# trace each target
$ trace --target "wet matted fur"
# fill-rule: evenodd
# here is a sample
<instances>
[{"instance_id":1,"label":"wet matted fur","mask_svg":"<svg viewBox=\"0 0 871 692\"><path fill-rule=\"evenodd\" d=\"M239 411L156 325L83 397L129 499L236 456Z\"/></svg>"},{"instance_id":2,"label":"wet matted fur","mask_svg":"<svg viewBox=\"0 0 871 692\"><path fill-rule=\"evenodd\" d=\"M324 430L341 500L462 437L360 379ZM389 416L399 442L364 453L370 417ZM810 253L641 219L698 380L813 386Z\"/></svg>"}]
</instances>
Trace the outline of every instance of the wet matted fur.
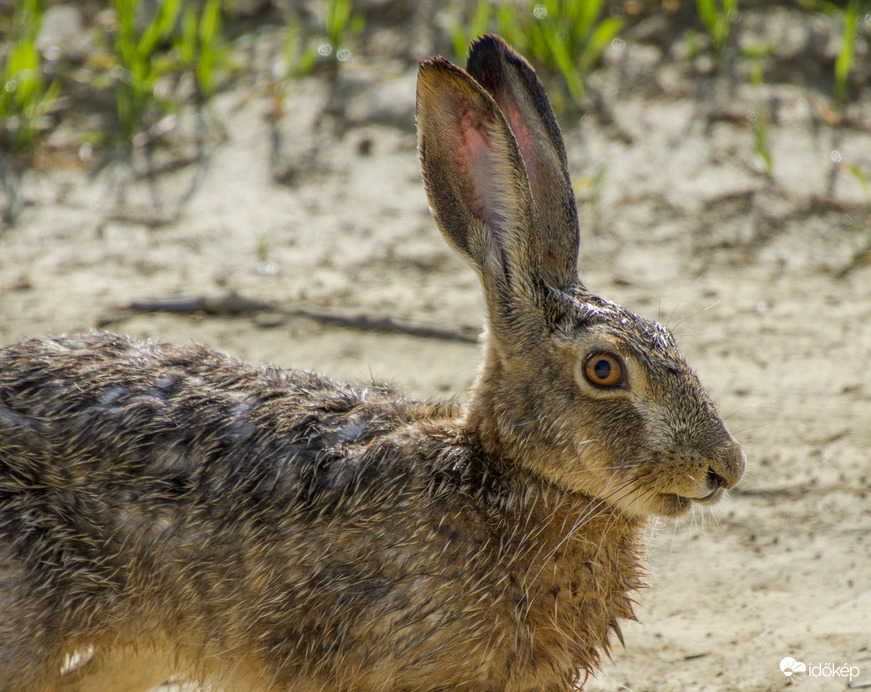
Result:
<instances>
[{"instance_id":1,"label":"wet matted fur","mask_svg":"<svg viewBox=\"0 0 871 692\"><path fill-rule=\"evenodd\" d=\"M667 330L589 292L577 277L578 223L562 139L544 90L529 65L495 36L474 43L465 71L439 58L420 65L416 107L421 163L433 214L448 243L479 273L487 305L482 367L465 405L409 401L387 387L340 384L316 374L246 364L205 347L145 343L107 334L28 340L0 351L0 690L145 690L175 676L233 690L569 690L596 668L622 618L632 618L632 592L641 586L644 543L650 516L678 516L695 503L714 503L742 476L744 457ZM62 667L75 652L86 653L84 664Z\"/></svg>"}]
</instances>

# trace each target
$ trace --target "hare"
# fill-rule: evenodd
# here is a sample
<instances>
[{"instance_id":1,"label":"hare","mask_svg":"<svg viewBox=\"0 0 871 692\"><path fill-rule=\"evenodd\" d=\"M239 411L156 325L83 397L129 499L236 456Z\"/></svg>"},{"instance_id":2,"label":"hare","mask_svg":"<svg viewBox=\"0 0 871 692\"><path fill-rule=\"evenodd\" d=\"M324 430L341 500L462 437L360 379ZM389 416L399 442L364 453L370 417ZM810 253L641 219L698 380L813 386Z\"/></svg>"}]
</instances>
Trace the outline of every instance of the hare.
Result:
<instances>
[{"instance_id":1,"label":"hare","mask_svg":"<svg viewBox=\"0 0 871 692\"><path fill-rule=\"evenodd\" d=\"M718 500L743 474L744 456L667 330L589 292L577 277L578 221L562 138L542 85L529 65L499 38L487 35L472 45L466 72L439 57L420 64L417 95L419 151L430 207L445 238L479 273L487 305L482 366L465 404L410 401L386 386L340 384L312 372L250 365L202 346L143 343L104 333L24 341L0 351L0 691L146 690L173 677L227 690L570 690L594 671L632 609L633 591L643 586L645 537L652 516L673 517ZM75 652L85 656L79 666L68 663Z\"/></svg>"}]
</instances>

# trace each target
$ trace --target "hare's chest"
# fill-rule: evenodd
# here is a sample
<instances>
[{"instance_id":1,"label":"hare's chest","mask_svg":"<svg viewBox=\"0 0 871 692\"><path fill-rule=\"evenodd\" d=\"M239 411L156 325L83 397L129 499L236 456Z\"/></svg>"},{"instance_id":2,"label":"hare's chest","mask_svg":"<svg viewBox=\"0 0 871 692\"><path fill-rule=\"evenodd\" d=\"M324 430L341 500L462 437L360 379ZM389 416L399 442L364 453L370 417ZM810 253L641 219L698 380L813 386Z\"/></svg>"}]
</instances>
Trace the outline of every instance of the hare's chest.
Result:
<instances>
[{"instance_id":1,"label":"hare's chest","mask_svg":"<svg viewBox=\"0 0 871 692\"><path fill-rule=\"evenodd\" d=\"M616 554L604 547L595 554L573 550L555 551L550 560L527 566L522 578L515 579L503 595L504 600L492 625L494 632L501 632L499 653L492 663L506 673L505 689L570 689L585 672L592 672L609 644L611 636L619 633L619 620L633 617L630 597L631 591L640 586L636 561L628 554Z\"/></svg>"}]
</instances>

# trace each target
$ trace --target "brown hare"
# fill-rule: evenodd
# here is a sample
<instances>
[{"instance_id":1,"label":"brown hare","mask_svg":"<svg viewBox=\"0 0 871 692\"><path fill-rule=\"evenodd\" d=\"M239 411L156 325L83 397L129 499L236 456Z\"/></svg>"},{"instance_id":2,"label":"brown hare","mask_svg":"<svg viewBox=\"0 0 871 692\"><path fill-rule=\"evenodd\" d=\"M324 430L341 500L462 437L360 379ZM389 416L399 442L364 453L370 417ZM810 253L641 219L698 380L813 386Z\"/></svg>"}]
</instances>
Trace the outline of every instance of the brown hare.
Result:
<instances>
[{"instance_id":1,"label":"brown hare","mask_svg":"<svg viewBox=\"0 0 871 692\"><path fill-rule=\"evenodd\" d=\"M408 401L388 387L339 384L317 374L250 365L202 346L151 344L107 334L27 340L0 351L0 688L3 692L145 690L174 677L228 690L570 690L596 668L622 618L632 618L632 591L642 586L644 542L651 516L677 517L695 504L715 503L742 475L744 456L665 328L588 292L577 276L578 222L562 138L545 92L529 64L492 35L472 45L466 72L439 57L420 64L417 97L420 160L431 207L444 237L479 273L487 304L483 365L465 404ZM76 652L85 654L81 666L64 664Z\"/></svg>"}]
</instances>

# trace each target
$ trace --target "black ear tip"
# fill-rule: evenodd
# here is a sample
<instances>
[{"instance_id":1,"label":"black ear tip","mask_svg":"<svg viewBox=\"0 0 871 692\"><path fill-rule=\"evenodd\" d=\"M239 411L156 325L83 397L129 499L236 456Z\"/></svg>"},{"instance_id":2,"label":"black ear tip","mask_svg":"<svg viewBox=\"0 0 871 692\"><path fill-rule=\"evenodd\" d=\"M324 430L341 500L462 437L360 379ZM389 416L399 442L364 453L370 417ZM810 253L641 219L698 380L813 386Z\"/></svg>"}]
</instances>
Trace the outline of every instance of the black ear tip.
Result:
<instances>
[{"instance_id":1,"label":"black ear tip","mask_svg":"<svg viewBox=\"0 0 871 692\"><path fill-rule=\"evenodd\" d=\"M472 43L467 61L466 70L471 75L490 92L503 83L507 77L506 70L533 71L527 62L498 35L489 34L481 37Z\"/></svg>"},{"instance_id":2,"label":"black ear tip","mask_svg":"<svg viewBox=\"0 0 871 692\"><path fill-rule=\"evenodd\" d=\"M496 35L491 34L487 34L478 38L471 44L467 61L467 69L471 70L476 66L489 63L497 63L501 62L501 58L508 53L510 49L502 38Z\"/></svg>"},{"instance_id":3,"label":"black ear tip","mask_svg":"<svg viewBox=\"0 0 871 692\"><path fill-rule=\"evenodd\" d=\"M503 39L494 35L484 35L475 41L471 46L466 65L467 72L486 89L492 93L497 86L505 81L504 72L504 66L509 49Z\"/></svg>"},{"instance_id":4,"label":"black ear tip","mask_svg":"<svg viewBox=\"0 0 871 692\"><path fill-rule=\"evenodd\" d=\"M485 34L480 36L472 42L470 51L474 52L477 50L486 50L503 49L507 48L506 42L499 36L495 34Z\"/></svg>"}]
</instances>

